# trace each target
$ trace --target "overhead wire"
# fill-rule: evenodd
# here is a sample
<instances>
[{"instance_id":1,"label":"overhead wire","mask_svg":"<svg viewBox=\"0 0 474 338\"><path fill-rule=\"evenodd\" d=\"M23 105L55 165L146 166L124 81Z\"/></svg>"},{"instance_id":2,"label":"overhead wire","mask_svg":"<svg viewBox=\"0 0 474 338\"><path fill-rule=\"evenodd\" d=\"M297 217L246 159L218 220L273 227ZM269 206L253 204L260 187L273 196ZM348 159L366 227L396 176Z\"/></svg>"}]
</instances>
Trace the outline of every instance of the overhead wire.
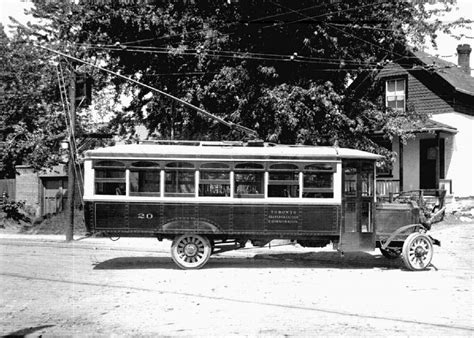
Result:
<instances>
[{"instance_id":1,"label":"overhead wire","mask_svg":"<svg viewBox=\"0 0 474 338\"><path fill-rule=\"evenodd\" d=\"M353 37L376 48L383 51L388 52L391 54L394 54L402 57L404 56L400 54L393 51L388 50L377 45L365 39L359 37L342 29L335 27L331 24L329 23L325 23L325 25L326 25L345 34Z\"/></svg>"},{"instance_id":2,"label":"overhead wire","mask_svg":"<svg viewBox=\"0 0 474 338\"><path fill-rule=\"evenodd\" d=\"M152 41L157 41L178 36L188 35L201 32L208 31L210 28L203 28L201 29L197 29L186 32L182 32L173 34L168 34L164 36L155 38L137 40L133 41L124 42L120 43L126 45L130 43ZM289 14L291 12L286 12L284 13L280 13L252 19L247 22L249 23L256 23L259 21L277 17ZM300 10L306 10L320 8L329 4L320 4L318 5L310 6ZM341 3L341 0L337 0L330 4L331 5L337 4ZM241 22L235 22L230 25L234 25L241 24ZM234 33L220 33L224 35L229 35Z\"/></svg>"},{"instance_id":3,"label":"overhead wire","mask_svg":"<svg viewBox=\"0 0 474 338\"><path fill-rule=\"evenodd\" d=\"M196 49L176 49L176 55L204 55L204 52L209 52L216 56L230 57L237 58L258 59L262 58L273 59L283 61L294 61L295 59L300 62L305 61L312 61L312 63L320 63L324 64L329 63L339 64L341 62L360 64L360 60L350 59L340 59L316 57L312 57L290 54L292 53L284 54L261 53L251 52L233 51L225 50L201 49ZM92 48L127 52L137 52L174 55L174 50L160 47L152 47L140 48L136 47L130 48L125 48L115 45L104 45L82 44L77 44L86 48ZM371 62L374 64L377 62Z\"/></svg>"},{"instance_id":4,"label":"overhead wire","mask_svg":"<svg viewBox=\"0 0 474 338\"><path fill-rule=\"evenodd\" d=\"M305 17L306 18L297 20L271 25L265 26L261 28L263 28L276 27L284 25L292 24L302 22L306 20L313 20L317 18L328 16L334 14L336 14L364 8L372 6L374 6L374 3L373 3L365 5L352 7L349 8L336 11L322 14L320 14L313 16L309 16L305 15ZM389 2L389 0L381 0L377 1L377 5L378 4ZM321 22L323 21L319 21L317 22Z\"/></svg>"},{"instance_id":5,"label":"overhead wire","mask_svg":"<svg viewBox=\"0 0 474 338\"><path fill-rule=\"evenodd\" d=\"M34 45L39 48L44 49L55 54L69 59L83 64L95 67L100 70L107 73L134 83L172 99L175 101L177 101L183 105L193 109L205 116L215 120L222 124L223 124L232 129L238 129L252 136L258 136L255 131L239 124L227 121L222 118L210 113L205 110L177 97L166 92L131 78L105 68L75 57L44 46L38 45Z\"/></svg>"},{"instance_id":6,"label":"overhead wire","mask_svg":"<svg viewBox=\"0 0 474 338\"><path fill-rule=\"evenodd\" d=\"M338 67L324 69L318 68L314 70L331 70L335 71L354 70L368 70L367 66L372 66L376 68L387 62L385 57L383 61L363 62L353 59L315 58L310 57L275 54L253 53L225 51L205 50L203 49L199 52L194 49L189 49L183 50L175 54L169 50L135 49L128 48L124 49L116 46L101 46L83 45L83 47L94 48L100 48L105 50L114 51L138 53L146 53L166 55L185 56L193 56L197 57L202 56L218 58L223 58L247 60L259 60L298 63L321 65L334 65ZM199 75L213 73L213 72L174 72L163 75L181 75L187 73L190 75ZM434 67L431 65L425 65L410 70L417 70L421 67L430 70ZM438 66L434 68L453 68L450 66ZM205 54L201 51L208 51L211 53ZM403 66L412 66L409 64L400 64ZM381 49L389 53L392 53L385 49ZM268 57L260 56L258 55L268 55ZM396 60L404 59L402 57ZM402 55L397 53L393 54Z\"/></svg>"}]
</instances>

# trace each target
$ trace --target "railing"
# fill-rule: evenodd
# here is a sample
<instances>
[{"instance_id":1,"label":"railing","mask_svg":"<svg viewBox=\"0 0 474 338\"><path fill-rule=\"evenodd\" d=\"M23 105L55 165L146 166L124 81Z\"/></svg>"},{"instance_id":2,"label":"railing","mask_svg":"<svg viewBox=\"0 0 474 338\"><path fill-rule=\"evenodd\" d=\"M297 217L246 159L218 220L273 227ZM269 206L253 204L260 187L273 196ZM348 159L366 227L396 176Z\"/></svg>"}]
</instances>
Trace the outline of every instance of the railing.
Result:
<instances>
[{"instance_id":1,"label":"railing","mask_svg":"<svg viewBox=\"0 0 474 338\"><path fill-rule=\"evenodd\" d=\"M389 180L377 179L376 186L376 192L377 196L389 196L390 193L397 193L400 191L399 188L400 180ZM345 180L345 193L356 192L356 180ZM362 181L362 196L367 195L368 188L367 181Z\"/></svg>"},{"instance_id":2,"label":"railing","mask_svg":"<svg viewBox=\"0 0 474 338\"><path fill-rule=\"evenodd\" d=\"M385 179L377 179L376 186L376 192L377 196L388 196L392 193L398 193L400 190L400 182L399 180Z\"/></svg>"}]
</instances>

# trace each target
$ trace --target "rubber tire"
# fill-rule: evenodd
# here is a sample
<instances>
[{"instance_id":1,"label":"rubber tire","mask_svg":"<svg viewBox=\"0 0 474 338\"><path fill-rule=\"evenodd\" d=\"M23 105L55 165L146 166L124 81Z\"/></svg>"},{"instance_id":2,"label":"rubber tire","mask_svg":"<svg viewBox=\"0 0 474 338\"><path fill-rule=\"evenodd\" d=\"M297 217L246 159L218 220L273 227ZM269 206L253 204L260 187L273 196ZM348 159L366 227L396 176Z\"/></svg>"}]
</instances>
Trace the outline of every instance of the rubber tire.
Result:
<instances>
[{"instance_id":1,"label":"rubber tire","mask_svg":"<svg viewBox=\"0 0 474 338\"><path fill-rule=\"evenodd\" d=\"M178 267L182 269L200 269L206 264L210 257L212 251L212 247L207 237L199 235L193 234L186 234L175 237L172 243L171 248L171 255L173 260ZM186 254L184 250L187 245L194 245L197 249L196 254Z\"/></svg>"},{"instance_id":2,"label":"rubber tire","mask_svg":"<svg viewBox=\"0 0 474 338\"><path fill-rule=\"evenodd\" d=\"M431 239L426 235L422 233L413 233L408 236L403 245L402 252L402 258L406 266L410 270L415 271L424 270L430 265L433 255L433 245ZM421 256L417 258L415 252L418 248L425 251Z\"/></svg>"}]
</instances>

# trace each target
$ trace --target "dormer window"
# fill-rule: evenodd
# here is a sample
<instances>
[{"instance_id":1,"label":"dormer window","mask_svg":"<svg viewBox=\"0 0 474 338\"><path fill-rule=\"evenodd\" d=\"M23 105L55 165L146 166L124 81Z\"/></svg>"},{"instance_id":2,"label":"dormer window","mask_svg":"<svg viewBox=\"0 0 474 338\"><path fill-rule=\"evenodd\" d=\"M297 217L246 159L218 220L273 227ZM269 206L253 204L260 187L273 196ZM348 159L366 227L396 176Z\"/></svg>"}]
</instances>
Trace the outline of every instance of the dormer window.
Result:
<instances>
[{"instance_id":1,"label":"dormer window","mask_svg":"<svg viewBox=\"0 0 474 338\"><path fill-rule=\"evenodd\" d=\"M405 79L392 79L386 81L386 107L389 108L397 109L401 110L405 110L406 102L406 90Z\"/></svg>"}]
</instances>

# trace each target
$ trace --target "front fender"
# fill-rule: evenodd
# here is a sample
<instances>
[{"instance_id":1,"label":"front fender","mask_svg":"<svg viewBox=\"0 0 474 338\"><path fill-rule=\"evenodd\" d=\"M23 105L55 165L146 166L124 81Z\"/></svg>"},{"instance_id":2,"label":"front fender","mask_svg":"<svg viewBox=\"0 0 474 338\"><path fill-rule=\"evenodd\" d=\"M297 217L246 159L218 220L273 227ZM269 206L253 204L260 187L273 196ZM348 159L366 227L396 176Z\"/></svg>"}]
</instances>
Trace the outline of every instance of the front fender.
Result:
<instances>
[{"instance_id":1,"label":"front fender","mask_svg":"<svg viewBox=\"0 0 474 338\"><path fill-rule=\"evenodd\" d=\"M420 224L410 224L399 228L392 233L386 241L381 247L383 250L387 249L387 248L392 241L399 235L404 232L412 228L414 228L418 227L426 232L428 230L424 225Z\"/></svg>"}]
</instances>

